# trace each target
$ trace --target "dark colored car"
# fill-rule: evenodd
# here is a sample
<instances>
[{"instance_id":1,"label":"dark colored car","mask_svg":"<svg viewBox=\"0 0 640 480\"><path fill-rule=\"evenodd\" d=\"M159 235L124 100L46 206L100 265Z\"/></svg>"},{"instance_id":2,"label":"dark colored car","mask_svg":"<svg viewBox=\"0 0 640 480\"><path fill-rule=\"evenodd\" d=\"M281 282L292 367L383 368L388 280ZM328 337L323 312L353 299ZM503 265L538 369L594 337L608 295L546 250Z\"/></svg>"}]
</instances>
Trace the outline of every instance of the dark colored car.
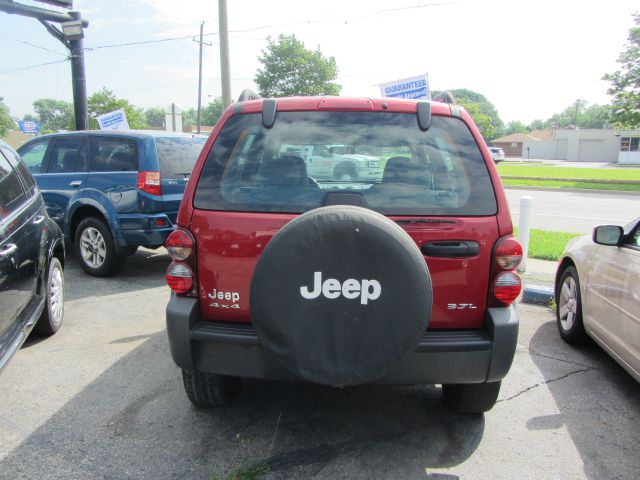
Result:
<instances>
[{"instance_id":1,"label":"dark colored car","mask_svg":"<svg viewBox=\"0 0 640 480\"><path fill-rule=\"evenodd\" d=\"M74 244L76 255L83 269L91 275L104 276L116 272L127 256L133 254L139 246L155 248L163 245L169 233L173 231L178 208L188 178L206 138L198 136L157 131L142 132L134 131L85 131L46 135L25 143L18 150L36 179L51 217L59 224L68 240Z\"/></svg>"},{"instance_id":2,"label":"dark colored car","mask_svg":"<svg viewBox=\"0 0 640 480\"><path fill-rule=\"evenodd\" d=\"M264 99L240 102L229 107L214 128L185 191L175 230L166 243L173 261L165 275L173 293L167 308L167 328L172 357L182 371L186 394L195 405L219 405L228 402L243 377L309 382L339 387L370 383L394 385L442 384L445 401L457 411L480 413L492 408L515 354L519 320L513 303L521 292L521 281L515 270L523 252L514 236L506 197L490 152L468 113L458 105L408 100L324 97ZM380 158L380 175L349 180L321 179L311 176L303 159L282 145L314 146L322 142L364 152Z\"/></svg>"},{"instance_id":3,"label":"dark colored car","mask_svg":"<svg viewBox=\"0 0 640 480\"><path fill-rule=\"evenodd\" d=\"M32 176L15 151L0 140L0 371L4 368L11 357L19 348L34 328L41 333L54 334L62 325L64 309L64 281L63 270L65 255L63 237L60 228L48 216L45 205Z\"/></svg>"}]
</instances>

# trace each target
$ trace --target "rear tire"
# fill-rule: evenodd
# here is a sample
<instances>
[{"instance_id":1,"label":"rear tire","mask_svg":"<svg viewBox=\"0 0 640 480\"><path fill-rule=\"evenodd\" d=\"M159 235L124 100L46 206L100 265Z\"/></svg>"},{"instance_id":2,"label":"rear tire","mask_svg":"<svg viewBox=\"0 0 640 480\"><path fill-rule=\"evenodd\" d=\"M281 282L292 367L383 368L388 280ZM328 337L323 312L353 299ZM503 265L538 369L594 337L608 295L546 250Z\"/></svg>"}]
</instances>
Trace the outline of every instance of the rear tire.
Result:
<instances>
[{"instance_id":1,"label":"rear tire","mask_svg":"<svg viewBox=\"0 0 640 480\"><path fill-rule=\"evenodd\" d=\"M55 334L60 328L62 324L64 315L64 276L62 266L58 258L53 257L50 262L47 273L45 289L45 307L36 325L35 330L38 333L49 335Z\"/></svg>"},{"instance_id":2,"label":"rear tire","mask_svg":"<svg viewBox=\"0 0 640 480\"><path fill-rule=\"evenodd\" d=\"M240 386L240 378L214 374L192 370L182 369L183 381L186 394L190 401L197 406L202 407L229 405L237 393Z\"/></svg>"},{"instance_id":3,"label":"rear tire","mask_svg":"<svg viewBox=\"0 0 640 480\"><path fill-rule=\"evenodd\" d=\"M114 246L114 242L109 229L104 222L95 217L88 217L81 221L76 230L74 247L77 259L84 271L93 276L102 277L110 275L114 273L122 266L123 258L117 256Z\"/></svg>"},{"instance_id":4,"label":"rear tire","mask_svg":"<svg viewBox=\"0 0 640 480\"><path fill-rule=\"evenodd\" d=\"M454 384L442 385L442 389L445 402L452 409L460 413L480 414L491 410L497 401L501 385L501 381L476 384Z\"/></svg>"}]
</instances>

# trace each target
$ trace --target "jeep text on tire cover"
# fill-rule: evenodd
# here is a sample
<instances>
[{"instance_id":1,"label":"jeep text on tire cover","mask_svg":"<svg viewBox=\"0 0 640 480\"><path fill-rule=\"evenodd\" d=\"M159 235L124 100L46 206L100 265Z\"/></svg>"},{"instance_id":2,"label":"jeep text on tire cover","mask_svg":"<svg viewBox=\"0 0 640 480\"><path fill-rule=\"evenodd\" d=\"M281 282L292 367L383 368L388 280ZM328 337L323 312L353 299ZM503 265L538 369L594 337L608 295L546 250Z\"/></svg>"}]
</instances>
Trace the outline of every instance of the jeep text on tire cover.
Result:
<instances>
[{"instance_id":1,"label":"jeep text on tire cover","mask_svg":"<svg viewBox=\"0 0 640 480\"><path fill-rule=\"evenodd\" d=\"M313 288L310 290L308 286L300 286L300 293L303 298L311 300L318 298L321 294L328 299L335 299L341 296L351 300L360 297L360 303L366 306L369 300L375 300L380 297L382 290L381 284L376 280L367 280L363 279L361 282L355 279L347 279L342 284L337 279L331 278L322 281L322 272L314 272L314 279Z\"/></svg>"},{"instance_id":2,"label":"jeep text on tire cover","mask_svg":"<svg viewBox=\"0 0 640 480\"><path fill-rule=\"evenodd\" d=\"M517 343L518 317L513 305L522 287L516 270L523 251L514 236L505 194L490 151L468 113L455 104L409 100L332 97L252 99L229 106L215 127L191 175L177 220L178 227L166 243L173 261L165 275L173 293L167 309L167 328L172 356L182 370L187 395L196 405L220 405L230 400L236 376L299 381L339 386L373 383L404 385L429 383L442 384L445 401L457 411L477 413L490 409L497 399L501 381L509 370Z\"/></svg>"}]
</instances>

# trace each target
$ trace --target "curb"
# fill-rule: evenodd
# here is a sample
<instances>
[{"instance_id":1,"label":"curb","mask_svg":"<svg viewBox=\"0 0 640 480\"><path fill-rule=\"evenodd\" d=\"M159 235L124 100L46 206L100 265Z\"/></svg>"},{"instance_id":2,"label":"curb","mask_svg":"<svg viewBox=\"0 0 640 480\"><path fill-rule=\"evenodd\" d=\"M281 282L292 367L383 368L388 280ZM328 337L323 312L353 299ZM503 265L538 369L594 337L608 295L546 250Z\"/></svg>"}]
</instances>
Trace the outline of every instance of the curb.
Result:
<instances>
[{"instance_id":1,"label":"curb","mask_svg":"<svg viewBox=\"0 0 640 480\"><path fill-rule=\"evenodd\" d=\"M640 192L636 191L613 190L593 189L565 188L538 187L534 186L507 185L503 185L505 189L518 190L533 190L538 191L559 192L582 193L594 193L604 195L619 195L636 196L640 195Z\"/></svg>"},{"instance_id":2,"label":"curb","mask_svg":"<svg viewBox=\"0 0 640 480\"><path fill-rule=\"evenodd\" d=\"M549 306L554 298L555 297L553 288L551 287L539 285L525 285L523 289L523 293L521 301L524 303L540 305Z\"/></svg>"}]
</instances>

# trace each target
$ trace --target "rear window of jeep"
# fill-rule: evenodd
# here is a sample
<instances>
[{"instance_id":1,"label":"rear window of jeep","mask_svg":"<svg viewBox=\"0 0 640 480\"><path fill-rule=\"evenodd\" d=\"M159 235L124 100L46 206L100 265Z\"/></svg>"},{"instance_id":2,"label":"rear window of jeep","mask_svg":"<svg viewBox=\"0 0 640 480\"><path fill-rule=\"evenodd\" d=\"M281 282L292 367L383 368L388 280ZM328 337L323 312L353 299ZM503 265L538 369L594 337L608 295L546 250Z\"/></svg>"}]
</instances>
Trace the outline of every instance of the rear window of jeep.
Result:
<instances>
[{"instance_id":1,"label":"rear window of jeep","mask_svg":"<svg viewBox=\"0 0 640 480\"><path fill-rule=\"evenodd\" d=\"M307 112L278 112L273 127L268 129L263 126L261 114L235 115L228 120L209 153L196 188L194 204L198 209L230 211L299 213L322 206L331 192L348 193L361 197L364 205L386 215L418 215L475 216L492 215L497 212L496 200L489 174L479 148L465 123L455 118L434 116L429 130L424 132L419 129L415 114L376 112L342 112L311 111Z\"/></svg>"}]
</instances>

